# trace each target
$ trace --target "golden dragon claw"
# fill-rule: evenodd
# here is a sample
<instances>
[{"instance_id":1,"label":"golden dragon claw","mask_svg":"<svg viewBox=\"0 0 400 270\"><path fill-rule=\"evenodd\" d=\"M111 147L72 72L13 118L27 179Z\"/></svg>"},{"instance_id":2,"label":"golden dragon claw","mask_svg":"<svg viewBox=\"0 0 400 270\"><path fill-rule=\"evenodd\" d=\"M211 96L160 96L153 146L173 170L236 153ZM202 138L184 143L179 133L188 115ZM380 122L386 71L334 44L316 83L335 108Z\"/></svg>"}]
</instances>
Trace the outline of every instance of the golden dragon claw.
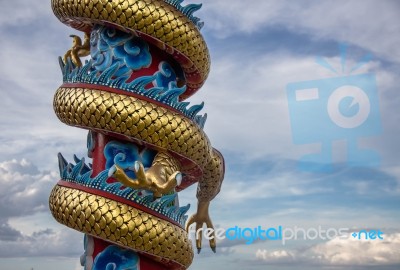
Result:
<instances>
[{"instance_id":1,"label":"golden dragon claw","mask_svg":"<svg viewBox=\"0 0 400 270\"><path fill-rule=\"evenodd\" d=\"M82 45L82 41L80 37L75 35L71 35L69 36L73 38L73 43L72 48L68 50L65 54L63 58L63 60L65 64L67 63L67 59L70 58L72 62L75 66L80 67L82 66L82 61L81 63L80 57L84 57L89 55L90 53L90 38L88 33L85 33L84 37L84 41Z\"/></svg>"},{"instance_id":2,"label":"golden dragon claw","mask_svg":"<svg viewBox=\"0 0 400 270\"><path fill-rule=\"evenodd\" d=\"M216 250L215 231L211 219L209 215L209 207L210 201L205 202L199 201L198 204L197 212L190 217L187 222L186 227L186 231L189 232L189 229L192 224L195 224L196 233L195 234L197 250L200 254L202 246L202 236L203 232L202 229L204 224L206 224L207 230L207 234L209 237L209 243L212 250L215 254Z\"/></svg>"},{"instance_id":3,"label":"golden dragon claw","mask_svg":"<svg viewBox=\"0 0 400 270\"><path fill-rule=\"evenodd\" d=\"M148 190L152 192L155 198L159 198L163 195L167 194L174 190L175 187L180 185L182 180L182 175L179 171L175 171L170 174L167 173L168 169L162 164L159 163L153 164L146 172L143 165L141 162L136 161L134 164L133 170L135 173L137 178L135 179L130 178L125 172L124 169L117 165L116 164L111 167L109 171L109 176L113 177L123 184L124 186L136 189L143 189Z\"/></svg>"}]
</instances>

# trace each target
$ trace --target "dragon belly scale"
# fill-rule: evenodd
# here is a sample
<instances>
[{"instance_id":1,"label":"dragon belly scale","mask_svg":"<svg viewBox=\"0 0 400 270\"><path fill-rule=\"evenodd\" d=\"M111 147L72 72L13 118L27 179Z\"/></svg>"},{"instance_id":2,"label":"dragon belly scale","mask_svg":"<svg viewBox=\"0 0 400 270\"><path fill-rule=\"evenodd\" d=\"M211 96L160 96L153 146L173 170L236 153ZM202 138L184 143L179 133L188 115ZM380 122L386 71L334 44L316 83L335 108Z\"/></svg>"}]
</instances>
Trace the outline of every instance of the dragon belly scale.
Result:
<instances>
[{"instance_id":1,"label":"dragon belly scale","mask_svg":"<svg viewBox=\"0 0 400 270\"><path fill-rule=\"evenodd\" d=\"M60 179L54 187L49 198L49 204L52 215L59 223L84 233L84 253L81 257L81 263L85 270L150 269L187 269L193 261L193 249L187 231L192 224L198 229L204 225L213 228L208 209L211 201L220 190L224 174L224 161L220 152L213 148L203 129L207 115L199 114L204 104L191 105L186 99L195 93L204 83L209 73L210 61L207 46L200 32L203 23L193 14L202 6L198 4L183 5L181 0L51 0L54 15L63 23L82 32L83 42L80 36L72 35L73 46L59 60L64 81L54 94L54 110L60 121L68 125L88 130L87 149L91 163L85 162L85 158L74 156L70 163L59 153ZM190 218L186 214L190 207L179 205L178 193L194 183L198 183L197 194L197 211ZM197 252L201 251L201 239L196 239ZM216 250L215 239L210 239L210 248Z\"/></svg>"}]
</instances>

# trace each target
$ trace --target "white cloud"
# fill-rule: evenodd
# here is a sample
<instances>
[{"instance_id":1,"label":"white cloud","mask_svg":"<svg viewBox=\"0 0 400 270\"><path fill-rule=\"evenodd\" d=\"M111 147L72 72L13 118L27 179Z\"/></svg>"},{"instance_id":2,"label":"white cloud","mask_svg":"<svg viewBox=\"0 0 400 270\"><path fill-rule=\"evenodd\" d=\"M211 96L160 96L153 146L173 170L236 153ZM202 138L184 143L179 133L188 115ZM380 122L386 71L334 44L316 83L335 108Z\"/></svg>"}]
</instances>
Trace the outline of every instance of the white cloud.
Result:
<instances>
[{"instance_id":1,"label":"white cloud","mask_svg":"<svg viewBox=\"0 0 400 270\"><path fill-rule=\"evenodd\" d=\"M241 55L236 53L231 55L217 55L213 59L210 77L202 90L191 99L196 102L205 100L206 104L204 111L209 115L206 125L206 130L214 147L222 150L227 149L245 153L254 158L271 154L288 158L298 158L304 149L292 145L291 131L285 89L287 83L302 80L317 79L327 73L315 63L313 57L300 57L286 51L278 51L271 52L262 52L258 55ZM5 37L0 41L0 45L4 48L0 53L4 65L0 69L0 87L9 93L0 101L1 121L0 127L3 131L0 140L4 146L4 151L0 155L0 160L8 159L8 157L38 159L37 165L46 166L50 162L46 155L52 155L51 149L56 149L69 155L73 152L84 152L84 145L85 132L58 122L51 106L53 92L61 83L61 75L56 58L70 46L69 32L74 31L64 26L55 19L48 4L42 4L32 7L17 1L16 7L23 6L21 13L32 22L32 35L27 35L30 30L26 27L14 34L1 29ZM333 30L336 16L343 10L350 10L352 6L327 3L306 2L302 4L279 1L220 1L204 2L202 14L208 26L216 31L219 26L228 34L227 28L251 33L269 24L281 24L291 28L294 23L298 26L323 28L318 25L330 23ZM384 72L378 66L383 91L396 85L395 72ZM398 99L389 96L383 98L383 109L390 102L390 110L397 107ZM322 23L315 23L321 16L322 11L328 9L329 5L333 6L333 16L325 18ZM394 21L390 13L374 23L396 27L384 20ZM368 1L362 8L369 14L374 4ZM48 20L49 29L44 29L37 21ZM386 26L378 34L388 37ZM236 41L247 47L246 38ZM38 146L43 148L39 153L32 150ZM391 129L397 121L395 119L388 124ZM392 40L391 36L380 40ZM338 62L338 57L329 59ZM364 23L363 18L357 25ZM49 31L53 35L44 35ZM313 145L310 149L319 149ZM377 66L375 62L369 67ZM381 6L387 8L387 3ZM6 6L12 8L11 3ZM394 147L385 147L389 150Z\"/></svg>"},{"instance_id":2,"label":"white cloud","mask_svg":"<svg viewBox=\"0 0 400 270\"><path fill-rule=\"evenodd\" d=\"M56 231L45 229L44 230L36 232L31 235L21 235L17 240L11 241L7 241L7 239L0 239L0 258L13 257L34 257L38 256L42 257L79 257L83 252L83 234L78 233L70 229L64 229Z\"/></svg>"},{"instance_id":3,"label":"white cloud","mask_svg":"<svg viewBox=\"0 0 400 270\"><path fill-rule=\"evenodd\" d=\"M0 19L2 65L0 69L1 106L0 139L2 146L0 172L5 175L0 177L0 215L0 254L10 256L18 250L32 256L47 254L51 256L81 249L81 235L55 229L46 232L47 227L26 232L9 219L19 218L19 223L25 215L46 211L49 192L58 177L57 173L43 171L25 160L3 161L12 158L33 160L41 168L57 168L56 153L60 151L70 158L74 151L80 156L84 154L86 132L60 123L54 115L51 104L54 91L62 83L56 57L63 54L71 44L67 34L76 32L58 22L53 15L48 2L9 1L2 4L3 15ZM315 63L313 57L299 56L290 51L278 50L250 53L245 50L229 54L224 51L226 44L222 44L217 54L213 55L211 74L204 88L191 99L206 102L205 110L209 114L206 130L214 147L228 152L237 151L248 161L269 155L275 160L283 158L298 158L301 150L292 145L285 89L287 83L296 81L317 79L331 76ZM218 0L204 3L200 16L206 22L205 33L221 38L236 34L241 36L236 40L242 48L252 48L246 38L269 27L281 27L297 34L306 34L317 44L321 39L346 41L371 51L378 56L398 62L399 26L398 8L392 7L396 2L382 1L344 2L339 5L335 1L311 2ZM272 220L278 222L299 222L292 217L307 211L308 201L302 195L330 192L329 188L314 185L315 176L307 178L303 175L290 173L293 168L279 167L274 175L267 176L248 170L249 178L239 176L225 180L222 191L212 209L214 221L228 223L221 217L249 224L263 224ZM381 140L386 160L398 164L398 117L395 113L399 105L399 98L395 90L398 84L397 71L389 69L375 61L364 69L377 73L379 90L382 96L381 105L385 130L392 135ZM335 202L330 202L330 208L313 215L318 219L328 222L334 217L338 226L345 222L358 225L369 222L397 224L392 211L367 217L349 213L347 208L339 208ZM269 203L268 199L280 196L293 196L297 201L288 200L288 206L277 206L273 212L262 211L262 206L254 209L259 211L258 220L237 220L231 213L247 212L255 195ZM278 263L296 261L298 254L288 250L268 251L260 250L257 257ZM326 256L323 263L328 264L333 256L321 246L310 253L315 262L317 256ZM180 197L193 204L195 191L193 187L191 194ZM221 242L224 253L231 253L231 243ZM340 60L336 57L329 57L329 61L337 65ZM365 211L375 213L376 209L366 206ZM359 191L364 193L366 187L359 184ZM289 50L298 44L284 46ZM229 208L233 202L237 211ZM302 222L312 214L307 212ZM399 179L397 170L393 174ZM248 179L253 181L249 187ZM339 249L334 246L329 249Z\"/></svg>"},{"instance_id":4,"label":"white cloud","mask_svg":"<svg viewBox=\"0 0 400 270\"><path fill-rule=\"evenodd\" d=\"M279 250L271 251L258 249L256 252L256 258L263 260L270 263L288 262L292 262L294 259L294 255L292 252L285 250Z\"/></svg>"},{"instance_id":5,"label":"white cloud","mask_svg":"<svg viewBox=\"0 0 400 270\"><path fill-rule=\"evenodd\" d=\"M348 42L370 50L393 61L400 62L400 52L397 45L400 41L400 36L395 34L400 32L400 26L398 13L399 3L395 1L376 1L370 0L361 2L355 1L338 2L334 1L269 1L257 0L249 2L238 0L219 0L204 4L204 19L208 27L215 31L215 36L224 37L239 33L249 33L260 32L263 28L277 26L286 28L293 32L300 33L306 33L312 37L316 38L340 40Z\"/></svg>"},{"instance_id":6,"label":"white cloud","mask_svg":"<svg viewBox=\"0 0 400 270\"><path fill-rule=\"evenodd\" d=\"M44 16L49 14L51 9L49 2L43 1L36 1L38 2L30 1L20 1L15 1L10 2L6 1L2 1L2 15L0 18L0 27L5 27L14 26L18 24L22 25L31 23L40 16Z\"/></svg>"},{"instance_id":7,"label":"white cloud","mask_svg":"<svg viewBox=\"0 0 400 270\"><path fill-rule=\"evenodd\" d=\"M388 190L388 192L394 192L399 194L400 192L400 166L397 164L396 164L392 166L388 166L385 170L388 174L393 176L396 180L397 181L397 185L395 189Z\"/></svg>"},{"instance_id":8,"label":"white cloud","mask_svg":"<svg viewBox=\"0 0 400 270\"><path fill-rule=\"evenodd\" d=\"M205 100L206 106L204 110L209 114L205 128L214 146L221 149L233 149L237 151L249 153L254 156L267 153L290 153L291 140L290 135L290 127L285 90L286 84L301 77L308 68L314 69L313 64L313 59L291 59L285 53L279 56L268 54L247 62L239 62L234 57L227 59L216 59L213 63L213 68L209 79L203 89L196 96L190 99L198 101ZM303 71L299 74L293 70Z\"/></svg>"},{"instance_id":9,"label":"white cloud","mask_svg":"<svg viewBox=\"0 0 400 270\"><path fill-rule=\"evenodd\" d=\"M209 136L214 147L220 149L241 152L254 158L258 158L267 154L280 157L297 159L303 154L320 151L320 146L317 141L314 145L299 146L293 144L291 135L292 131L291 127L286 90L287 84L295 82L332 78L338 76L315 63L315 58L307 56L296 56L289 52L277 51L273 53L264 53L256 58L237 60L237 55L231 55L224 57L218 57L214 60L211 75L204 88L195 96L190 99L196 102L206 100L205 110L209 116L206 123L205 130ZM378 91L381 96L380 105L382 118L386 127L397 130L395 123L396 119L392 112L400 100L396 97L387 96L387 92L394 92L396 74L395 70L388 70L377 61L371 61L355 73L375 73L378 81ZM393 141L392 136L393 132L383 133L385 140L382 136L376 139L367 137L365 147L378 147L382 155L390 154L387 161L396 155L390 153L392 148L398 146L387 147L384 143ZM335 69L340 69L340 56L325 58ZM347 59L347 67L355 66L357 59ZM303 121L312 121L310 118Z\"/></svg>"},{"instance_id":10,"label":"white cloud","mask_svg":"<svg viewBox=\"0 0 400 270\"><path fill-rule=\"evenodd\" d=\"M13 160L0 163L0 184L2 188L0 191L0 207L1 219L4 220L13 217L35 214L36 212L47 211L48 209L48 198L51 189L60 176L54 172L42 172L38 170L38 168L28 161L24 159L20 161L13 159Z\"/></svg>"},{"instance_id":11,"label":"white cloud","mask_svg":"<svg viewBox=\"0 0 400 270\"><path fill-rule=\"evenodd\" d=\"M73 269L78 270L82 270L82 266L81 266L80 262L77 262L75 268Z\"/></svg>"},{"instance_id":12,"label":"white cloud","mask_svg":"<svg viewBox=\"0 0 400 270\"><path fill-rule=\"evenodd\" d=\"M251 180L252 175L245 179L231 179L231 183L224 185L223 191L220 195L225 202L234 203L240 203L245 200L255 199L253 198L262 199L289 196L302 196L306 195L331 192L331 188L325 188L320 185L321 181L309 178L310 179L304 178L298 175L295 178L292 173L288 174L283 173L279 174L272 173L265 175L256 175L257 180Z\"/></svg>"},{"instance_id":13,"label":"white cloud","mask_svg":"<svg viewBox=\"0 0 400 270\"><path fill-rule=\"evenodd\" d=\"M42 229L38 229L28 234L21 232L18 228L18 222L11 222L12 219L22 219L36 216L36 214L44 212L49 212L48 205L48 199L52 188L59 178L58 173L47 171L41 171L32 163L24 159L20 161L14 159L9 161L0 162L0 184L2 188L0 190L0 257L53 256L76 256L81 249L82 243L82 234L51 224L43 224ZM17 225L15 228L9 224ZM48 229L53 226L56 229ZM36 226L32 223L32 227Z\"/></svg>"},{"instance_id":14,"label":"white cloud","mask_svg":"<svg viewBox=\"0 0 400 270\"><path fill-rule=\"evenodd\" d=\"M70 157L74 151L78 154L85 152L86 141L86 132L77 128L72 128L60 123L55 114L52 107L53 96L56 89L62 82L62 75L58 64L57 57L62 54L71 46L72 42L68 35L77 31L71 29L59 22L52 12L50 3L46 1L5 1L2 5L2 15L0 19L0 30L2 37L0 41L2 64L0 68L0 87L2 95L0 102L0 128L2 132L0 139L2 150L0 154L0 162L11 158L35 160L36 164L42 168L55 169L57 165L56 153L61 151Z\"/></svg>"},{"instance_id":15,"label":"white cloud","mask_svg":"<svg viewBox=\"0 0 400 270\"><path fill-rule=\"evenodd\" d=\"M36 165L42 169L55 171L57 168L57 153L61 152L69 161L75 153L79 157L87 157L86 141L87 131L69 126L58 124L53 130L49 130L47 135L43 134L38 134L27 137L27 135L18 133L14 135L5 131L8 136L4 138L0 138L0 142L2 145L2 150L0 154L0 161L5 161L12 157L15 159L19 159L34 160ZM46 133L46 128L41 132ZM56 134L58 132L61 134Z\"/></svg>"},{"instance_id":16,"label":"white cloud","mask_svg":"<svg viewBox=\"0 0 400 270\"><path fill-rule=\"evenodd\" d=\"M335 238L325 243L317 245L310 250L312 259L318 263L332 265L369 265L400 264L400 233L395 233L397 234L385 235L383 240L360 240L352 238L344 239Z\"/></svg>"},{"instance_id":17,"label":"white cloud","mask_svg":"<svg viewBox=\"0 0 400 270\"><path fill-rule=\"evenodd\" d=\"M256 254L256 258L263 261L267 264L286 263L292 263L304 265L337 266L367 266L400 265L400 233L384 234L384 240L377 239L373 240L359 240L352 237L341 239L338 237L323 243L312 246L311 248L292 250L281 249L277 250L257 250Z\"/></svg>"}]
</instances>

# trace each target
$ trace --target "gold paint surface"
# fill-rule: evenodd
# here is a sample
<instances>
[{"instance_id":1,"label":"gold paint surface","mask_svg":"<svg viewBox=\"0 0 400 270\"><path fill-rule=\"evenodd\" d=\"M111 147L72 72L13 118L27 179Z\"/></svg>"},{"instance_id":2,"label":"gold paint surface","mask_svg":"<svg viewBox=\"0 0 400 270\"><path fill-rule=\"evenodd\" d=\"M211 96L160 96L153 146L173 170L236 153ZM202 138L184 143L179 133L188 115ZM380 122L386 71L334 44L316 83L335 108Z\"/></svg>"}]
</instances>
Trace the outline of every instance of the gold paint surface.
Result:
<instances>
[{"instance_id":1,"label":"gold paint surface","mask_svg":"<svg viewBox=\"0 0 400 270\"><path fill-rule=\"evenodd\" d=\"M84 88L70 88L60 87L54 96L54 109L59 119L68 125L101 131L121 134L154 146L158 149L172 152L193 162L201 168L203 175L199 177L199 185L197 195L199 202L208 202L216 196L220 189L224 172L222 155L212 148L205 133L191 120L174 111L131 96ZM51 0L53 11L60 21L74 28L88 33L94 24L113 24L139 34L170 53L181 64L186 76L188 86L197 89L202 85L208 76L210 64L208 49L199 31L191 21L174 7L161 0L93 0L89 1L77 0ZM123 204L78 190L57 186L53 189L50 199L50 207L54 217L61 223L75 229L127 247L177 262L185 267L189 266L193 257L191 245L182 229L142 211ZM80 59L77 54L76 63Z\"/></svg>"},{"instance_id":2,"label":"gold paint surface","mask_svg":"<svg viewBox=\"0 0 400 270\"><path fill-rule=\"evenodd\" d=\"M121 127L126 128L123 134L153 145L159 148L174 152L198 164L203 171L203 176L200 181L201 188L198 197L205 199L215 197L218 192L222 181L223 171L223 157L212 148L206 135L193 121L177 113L131 96L119 94L98 90L82 88L69 88L61 87L55 93L53 106L56 114L61 121L68 125L86 128L121 133ZM91 121L89 120L97 115L99 120ZM125 104L124 107L118 104Z\"/></svg>"},{"instance_id":3,"label":"gold paint surface","mask_svg":"<svg viewBox=\"0 0 400 270\"><path fill-rule=\"evenodd\" d=\"M114 243L120 245L156 256L163 256L165 259L174 261L187 268L191 264L193 257L193 252L191 243L185 230L167 221L127 205L96 195L79 190L56 185L51 192L49 200L50 209L54 218L59 222L71 228L103 239ZM110 207L108 214L112 218L101 219L97 220L96 216L103 215L99 205L116 205L117 207ZM163 245L159 249L159 243L167 243ZM150 243L150 239L156 239L158 240ZM82 227L82 219L85 225ZM135 217L132 222L132 216L136 216ZM125 212L119 209L125 209Z\"/></svg>"},{"instance_id":4,"label":"gold paint surface","mask_svg":"<svg viewBox=\"0 0 400 270\"><path fill-rule=\"evenodd\" d=\"M210 58L207 46L202 36L196 26L190 20L174 7L166 3L162 0L144 1L139 0L107 1L52 0L51 3L53 11L57 18L62 22L76 29L87 32L91 29L92 25L96 23L109 22L131 30L145 34L153 38L158 40L184 55L190 61L181 63L188 80L188 85L197 89L202 85L207 78L210 67ZM198 73L200 77L195 80L191 74Z\"/></svg>"}]
</instances>

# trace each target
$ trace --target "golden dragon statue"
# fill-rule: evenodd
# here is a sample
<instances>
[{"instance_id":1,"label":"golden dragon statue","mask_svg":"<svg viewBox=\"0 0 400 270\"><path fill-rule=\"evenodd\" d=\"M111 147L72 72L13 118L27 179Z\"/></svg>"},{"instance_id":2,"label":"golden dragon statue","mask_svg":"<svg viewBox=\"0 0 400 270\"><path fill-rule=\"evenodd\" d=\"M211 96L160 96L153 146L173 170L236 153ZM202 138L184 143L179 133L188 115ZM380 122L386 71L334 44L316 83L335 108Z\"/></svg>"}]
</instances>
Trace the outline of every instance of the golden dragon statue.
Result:
<instances>
[{"instance_id":1,"label":"golden dragon statue","mask_svg":"<svg viewBox=\"0 0 400 270\"><path fill-rule=\"evenodd\" d=\"M85 251L80 260L85 270L112 269L187 269L193 261L193 248L187 232L192 224L198 229L204 226L214 229L209 213L210 201L219 193L224 176L224 161L221 153L212 148L209 140L203 130L207 115L198 114L205 104L191 105L185 100L197 91L204 83L209 73L210 59L207 46L200 32L203 22L192 14L202 6L197 4L182 5L182 0L52 0L51 5L54 13L61 22L84 33L84 42L78 35L71 35L74 46L59 60L63 76L63 83L56 91L53 104L56 115L64 124L89 130L87 141L88 156L93 162L86 165L85 159L74 156L74 163L70 163L59 153L60 179L50 194L49 203L52 214L58 222L85 234ZM178 193L194 183L198 183L197 194L197 212L189 218L185 215L190 206L179 206ZM200 253L202 238L197 236L195 245ZM215 253L216 243L214 237L210 241L211 248Z\"/></svg>"}]
</instances>

